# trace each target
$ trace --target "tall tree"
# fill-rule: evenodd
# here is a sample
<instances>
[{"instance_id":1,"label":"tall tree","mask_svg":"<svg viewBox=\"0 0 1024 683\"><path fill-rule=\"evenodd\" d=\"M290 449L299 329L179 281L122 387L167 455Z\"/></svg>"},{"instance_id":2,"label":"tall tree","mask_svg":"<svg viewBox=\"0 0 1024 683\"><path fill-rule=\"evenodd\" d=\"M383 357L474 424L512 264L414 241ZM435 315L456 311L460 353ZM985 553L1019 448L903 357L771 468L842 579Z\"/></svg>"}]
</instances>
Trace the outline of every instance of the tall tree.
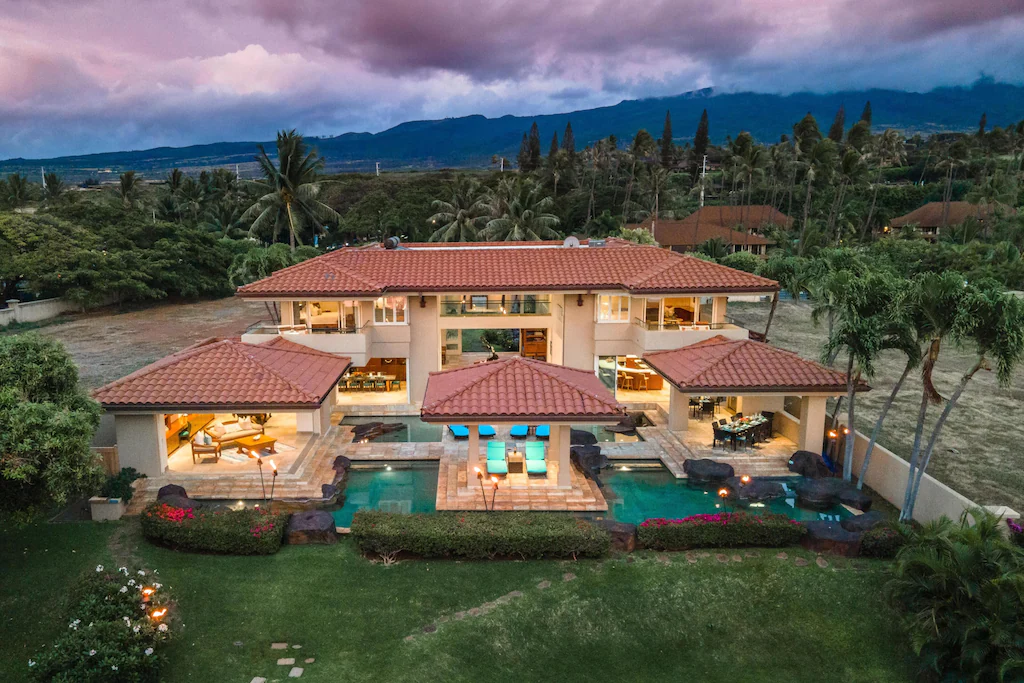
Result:
<instances>
[{"instance_id":1,"label":"tall tree","mask_svg":"<svg viewBox=\"0 0 1024 683\"><path fill-rule=\"evenodd\" d=\"M872 112L871 103L869 99L865 104L864 108L860 117L860 121L864 121L870 127L872 123Z\"/></svg>"},{"instance_id":2,"label":"tall tree","mask_svg":"<svg viewBox=\"0 0 1024 683\"><path fill-rule=\"evenodd\" d=\"M44 199L48 204L52 204L56 203L66 196L68 190L68 186L58 174L54 172L44 174L43 195Z\"/></svg>"},{"instance_id":3,"label":"tall tree","mask_svg":"<svg viewBox=\"0 0 1024 683\"><path fill-rule=\"evenodd\" d=\"M119 175L119 183L114 190L115 194L122 203L122 207L126 210L141 207L141 195L142 189L141 176L138 176L135 171L127 171Z\"/></svg>"},{"instance_id":4,"label":"tall tree","mask_svg":"<svg viewBox=\"0 0 1024 683\"><path fill-rule=\"evenodd\" d=\"M517 165L520 171L527 174L531 169L530 164L530 154L528 134L524 132L522 138L518 154L517 155Z\"/></svg>"},{"instance_id":5,"label":"tall tree","mask_svg":"<svg viewBox=\"0 0 1024 683\"><path fill-rule=\"evenodd\" d=\"M534 171L540 168L541 164L541 145L539 129L535 120L530 129L528 138L529 146L529 157L530 171Z\"/></svg>"},{"instance_id":6,"label":"tall tree","mask_svg":"<svg viewBox=\"0 0 1024 683\"><path fill-rule=\"evenodd\" d=\"M793 126L794 142L801 156L807 156L815 145L822 137L816 120L809 111L800 121Z\"/></svg>"},{"instance_id":7,"label":"tall tree","mask_svg":"<svg viewBox=\"0 0 1024 683\"><path fill-rule=\"evenodd\" d=\"M644 129L640 129L635 136L633 141L629 148L630 166L630 175L627 183L623 205L623 215L626 215L631 198L632 191L636 176L636 166L638 161L645 161L654 153L655 147L655 142L651 135Z\"/></svg>"},{"instance_id":8,"label":"tall tree","mask_svg":"<svg viewBox=\"0 0 1024 683\"><path fill-rule=\"evenodd\" d=\"M562 138L561 147L563 151L565 151L569 161L570 166L574 166L576 154L575 139L570 120L567 124Z\"/></svg>"},{"instance_id":9,"label":"tall tree","mask_svg":"<svg viewBox=\"0 0 1024 683\"><path fill-rule=\"evenodd\" d=\"M297 243L302 243L302 233L317 233L326 222L340 223L341 218L335 210L317 199L324 184L317 180L318 172L324 167L324 161L315 150L309 150L302 136L293 129L289 131L280 131L277 136L277 164L270 159L262 145L258 146L259 154L255 157L263 177L261 181L250 181L251 186L261 194L243 215L243 220L252 222L250 234L271 233L271 241L275 241L282 229L287 229L290 248L294 253Z\"/></svg>"},{"instance_id":10,"label":"tall tree","mask_svg":"<svg viewBox=\"0 0 1024 683\"><path fill-rule=\"evenodd\" d=\"M707 151L710 144L708 115L706 108L703 111L696 130L693 143L693 158L691 175L696 178L698 170L701 166L703 158Z\"/></svg>"},{"instance_id":11,"label":"tall tree","mask_svg":"<svg viewBox=\"0 0 1024 683\"><path fill-rule=\"evenodd\" d=\"M166 181L167 181L168 188L172 193L178 191L182 184L185 176L179 168L175 168L168 173Z\"/></svg>"},{"instance_id":12,"label":"tall tree","mask_svg":"<svg viewBox=\"0 0 1024 683\"><path fill-rule=\"evenodd\" d=\"M670 112L667 110L661 139L659 143L662 167L666 169L671 169L673 165L675 148L673 140L672 127Z\"/></svg>"},{"instance_id":13,"label":"tall tree","mask_svg":"<svg viewBox=\"0 0 1024 683\"><path fill-rule=\"evenodd\" d=\"M539 241L547 239L556 239L560 236L555 229L559 223L559 219L550 212L554 203L551 197L542 196L542 189L531 181L520 181L515 187L505 212L501 217L491 219L479 236L487 241Z\"/></svg>"},{"instance_id":14,"label":"tall tree","mask_svg":"<svg viewBox=\"0 0 1024 683\"><path fill-rule=\"evenodd\" d=\"M829 130L828 137L838 144L842 143L845 130L845 109L844 105L841 105L837 112Z\"/></svg>"},{"instance_id":15,"label":"tall tree","mask_svg":"<svg viewBox=\"0 0 1024 683\"><path fill-rule=\"evenodd\" d=\"M557 136L557 132L554 132L552 138L547 159L549 164L553 162L554 159L560 148L559 143Z\"/></svg>"},{"instance_id":16,"label":"tall tree","mask_svg":"<svg viewBox=\"0 0 1024 683\"><path fill-rule=\"evenodd\" d=\"M806 188L803 216L798 247L798 254L802 256L807 252L810 234L809 213L812 200L814 182L828 178L831 174L836 155L834 143L829 139L821 139L819 134L818 139L811 144L800 162L805 174Z\"/></svg>"},{"instance_id":17,"label":"tall tree","mask_svg":"<svg viewBox=\"0 0 1024 683\"><path fill-rule=\"evenodd\" d=\"M979 123L979 127L977 135L978 139L984 138L986 130L987 122L987 113L983 112L980 118Z\"/></svg>"},{"instance_id":18,"label":"tall tree","mask_svg":"<svg viewBox=\"0 0 1024 683\"><path fill-rule=\"evenodd\" d=\"M876 140L873 150L868 154L875 159L877 166L877 174L872 190L872 201L862 229L862 236L866 239L874 215L879 185L881 184L882 174L883 169L890 166L901 166L906 159L905 145L902 135L897 131L891 128L886 130Z\"/></svg>"},{"instance_id":19,"label":"tall tree","mask_svg":"<svg viewBox=\"0 0 1024 683\"><path fill-rule=\"evenodd\" d=\"M477 230L487 212L487 207L479 192L479 183L459 173L453 181L449 190L451 196L447 199L440 199L432 201L432 206L437 212L427 220L433 231L428 240L434 242L470 242L476 239Z\"/></svg>"}]
</instances>

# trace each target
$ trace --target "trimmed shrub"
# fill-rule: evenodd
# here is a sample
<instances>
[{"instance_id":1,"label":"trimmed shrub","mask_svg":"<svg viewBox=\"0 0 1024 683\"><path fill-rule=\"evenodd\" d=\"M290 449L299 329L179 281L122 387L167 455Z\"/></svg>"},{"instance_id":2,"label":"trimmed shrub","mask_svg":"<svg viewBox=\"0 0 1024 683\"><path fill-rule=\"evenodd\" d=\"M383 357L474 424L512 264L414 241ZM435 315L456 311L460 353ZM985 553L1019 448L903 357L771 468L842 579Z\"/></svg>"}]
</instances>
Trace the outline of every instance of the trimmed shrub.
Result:
<instances>
[{"instance_id":1,"label":"trimmed shrub","mask_svg":"<svg viewBox=\"0 0 1024 683\"><path fill-rule=\"evenodd\" d=\"M607 532L584 520L568 515L554 513L516 512L487 513L479 512L442 512L412 515L361 510L355 514L351 527L352 536L363 552L380 556L387 561L395 559L399 553L409 553L424 557L451 557L473 559L501 557L541 558L564 557L597 557L608 553L611 539Z\"/></svg>"},{"instance_id":2,"label":"trimmed shrub","mask_svg":"<svg viewBox=\"0 0 1024 683\"><path fill-rule=\"evenodd\" d=\"M158 501L146 507L141 516L143 534L148 540L180 550L240 555L273 554L279 550L287 524L288 514L273 514L266 510L254 509L233 510L229 509L177 508Z\"/></svg>"},{"instance_id":3,"label":"trimmed shrub","mask_svg":"<svg viewBox=\"0 0 1024 683\"><path fill-rule=\"evenodd\" d=\"M754 515L744 512L701 514L679 519L654 518L645 520L638 528L638 540L643 547L660 550L680 550L705 547L739 547L750 546L783 547L797 544L807 530L802 524L783 515L770 514Z\"/></svg>"},{"instance_id":4,"label":"trimmed shrub","mask_svg":"<svg viewBox=\"0 0 1024 683\"><path fill-rule=\"evenodd\" d=\"M881 559L894 559L899 551L907 542L906 534L899 528L887 525L880 525L863 533L860 548L860 556Z\"/></svg>"},{"instance_id":5,"label":"trimmed shrub","mask_svg":"<svg viewBox=\"0 0 1024 683\"><path fill-rule=\"evenodd\" d=\"M123 468L115 475L110 475L103 485L100 491L100 495L106 498L119 498L126 504L134 497L134 489L132 485L135 480L147 477L133 468L129 467Z\"/></svg>"},{"instance_id":6,"label":"trimmed shrub","mask_svg":"<svg viewBox=\"0 0 1024 683\"><path fill-rule=\"evenodd\" d=\"M99 565L95 572L70 589L67 610L68 630L52 644L29 661L29 680L45 683L145 683L158 681L163 658L158 645L170 637L169 615L166 610L171 601L160 583L153 581L157 576L144 571L131 571L125 567L108 573Z\"/></svg>"}]
</instances>

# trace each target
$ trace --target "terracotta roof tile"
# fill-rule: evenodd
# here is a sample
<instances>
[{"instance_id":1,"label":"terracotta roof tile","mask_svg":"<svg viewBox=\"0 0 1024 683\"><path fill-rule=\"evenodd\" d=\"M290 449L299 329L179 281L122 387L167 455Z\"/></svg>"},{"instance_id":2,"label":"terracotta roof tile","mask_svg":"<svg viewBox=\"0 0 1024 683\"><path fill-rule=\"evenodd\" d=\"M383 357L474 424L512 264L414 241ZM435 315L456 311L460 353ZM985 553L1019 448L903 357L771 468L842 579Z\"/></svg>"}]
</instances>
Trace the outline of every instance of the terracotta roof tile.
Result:
<instances>
[{"instance_id":1,"label":"terracotta roof tile","mask_svg":"<svg viewBox=\"0 0 1024 683\"><path fill-rule=\"evenodd\" d=\"M679 349L646 353L643 357L651 367L681 390L695 389L703 391L726 390L760 391L825 392L846 393L846 374L805 359L794 353L751 340L731 340L721 336L717 336ZM857 390L869 389L862 381Z\"/></svg>"},{"instance_id":2,"label":"terracotta roof tile","mask_svg":"<svg viewBox=\"0 0 1024 683\"><path fill-rule=\"evenodd\" d=\"M430 373L420 414L424 420L433 422L463 420L530 420L557 421L606 419L614 420L624 414L624 409L594 373L516 356L505 360L483 363L469 367Z\"/></svg>"},{"instance_id":3,"label":"terracotta roof tile","mask_svg":"<svg viewBox=\"0 0 1024 683\"><path fill-rule=\"evenodd\" d=\"M350 365L350 359L314 350L279 337L258 345L248 344L232 339L209 340L171 355L94 391L93 397L108 409L149 408L168 408L173 411L194 407L254 408L261 407L317 407Z\"/></svg>"},{"instance_id":4,"label":"terracotta roof tile","mask_svg":"<svg viewBox=\"0 0 1024 683\"><path fill-rule=\"evenodd\" d=\"M1005 214L1014 214L1015 210L1010 207L1000 204L979 205L961 201L949 202L949 211L946 222L947 225L957 225L970 218L981 220L998 210ZM921 227L938 227L942 225L943 202L930 202L905 215L894 218L890 221L890 226L901 227L905 225L917 225Z\"/></svg>"},{"instance_id":5,"label":"terracotta roof tile","mask_svg":"<svg viewBox=\"0 0 1024 683\"><path fill-rule=\"evenodd\" d=\"M655 239L659 245L666 247L677 246L697 246L709 239L716 238L722 239L726 244L737 245L772 245L776 243L760 235L749 233L729 227L707 223L698 223L682 220L659 219L653 222ZM648 219L643 224L626 226L632 228L651 229L652 219Z\"/></svg>"},{"instance_id":6,"label":"terracotta roof tile","mask_svg":"<svg viewBox=\"0 0 1024 683\"><path fill-rule=\"evenodd\" d=\"M422 248L411 245L394 251L380 248L344 248L281 270L264 279L239 288L239 297L270 298L277 296L366 296L375 294L462 291L521 291L628 290L634 293L695 293L770 292L779 289L774 281L653 246L644 246L610 239L605 247L564 247L558 242L509 247L464 245ZM640 276L645 273L655 273L649 280Z\"/></svg>"}]
</instances>

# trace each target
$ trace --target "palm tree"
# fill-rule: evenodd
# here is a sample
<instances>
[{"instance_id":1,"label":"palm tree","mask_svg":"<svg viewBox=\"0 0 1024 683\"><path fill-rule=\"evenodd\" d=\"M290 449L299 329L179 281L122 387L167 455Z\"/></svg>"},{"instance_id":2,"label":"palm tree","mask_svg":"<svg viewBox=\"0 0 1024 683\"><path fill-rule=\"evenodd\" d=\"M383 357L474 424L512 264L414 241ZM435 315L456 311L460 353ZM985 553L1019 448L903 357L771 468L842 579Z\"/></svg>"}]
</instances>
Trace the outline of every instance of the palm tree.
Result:
<instances>
[{"instance_id":1,"label":"palm tree","mask_svg":"<svg viewBox=\"0 0 1024 683\"><path fill-rule=\"evenodd\" d=\"M837 228L837 221L845 200L847 188L851 186L856 187L863 183L867 173L867 167L861 154L855 149L851 147L846 149L842 156L838 167L839 185L829 216L827 227L827 234L835 233L835 245L839 246L841 239L841 230Z\"/></svg>"},{"instance_id":2,"label":"palm tree","mask_svg":"<svg viewBox=\"0 0 1024 683\"><path fill-rule=\"evenodd\" d=\"M5 202L13 208L20 208L30 201L35 198L35 189L26 176L16 173L8 175L7 180L3 187Z\"/></svg>"},{"instance_id":3,"label":"palm tree","mask_svg":"<svg viewBox=\"0 0 1024 683\"><path fill-rule=\"evenodd\" d=\"M428 223L435 229L428 239L432 242L470 242L475 240L477 231L487 210L487 205L480 195L478 182L459 173L453 181L450 188L451 195L449 200L434 200L431 205L437 212L428 219Z\"/></svg>"},{"instance_id":4,"label":"palm tree","mask_svg":"<svg viewBox=\"0 0 1024 683\"><path fill-rule=\"evenodd\" d=\"M127 171L119 175L119 184L114 188L115 196L119 198L125 210L141 207L142 179L135 171Z\"/></svg>"},{"instance_id":5,"label":"palm tree","mask_svg":"<svg viewBox=\"0 0 1024 683\"><path fill-rule=\"evenodd\" d=\"M520 182L515 193L510 200L507 211L502 217L489 220L479 237L489 241L538 241L546 239L558 239L561 235L554 229L559 223L559 219L549 212L554 203L551 197L541 197L541 188L530 182Z\"/></svg>"},{"instance_id":6,"label":"palm tree","mask_svg":"<svg viewBox=\"0 0 1024 683\"><path fill-rule=\"evenodd\" d=\"M825 181L831 174L835 156L835 146L831 139L823 138L813 143L803 157L801 163L804 170L806 183L806 190L798 253L803 256L807 249L807 239L810 233L808 222L814 182L820 179Z\"/></svg>"},{"instance_id":7,"label":"palm tree","mask_svg":"<svg viewBox=\"0 0 1024 683\"><path fill-rule=\"evenodd\" d=\"M305 228L314 233L319 230L324 222L340 222L341 218L335 210L317 199L324 183L316 181L318 172L324 167L324 160L313 150L308 150L303 138L293 130L279 132L277 136L277 165L272 161L262 146L258 146L259 154L255 157L263 176L263 180L249 182L261 195L243 215L242 220L252 222L250 233L255 235L264 232L271 232L272 242L276 240L282 229L287 228L290 248L294 252L296 243L302 243L301 234Z\"/></svg>"},{"instance_id":8,"label":"palm tree","mask_svg":"<svg viewBox=\"0 0 1024 683\"><path fill-rule=\"evenodd\" d=\"M697 248L698 251L713 259L721 259L728 255L729 251L729 247L721 237L712 237L700 244Z\"/></svg>"},{"instance_id":9,"label":"palm tree","mask_svg":"<svg viewBox=\"0 0 1024 683\"><path fill-rule=\"evenodd\" d=\"M866 239L875 211L878 189L881 182L883 168L894 166L902 166L906 159L905 143L902 135L897 131L891 128L886 130L878 138L871 153L877 160L877 173L872 193L872 201L862 229L862 237Z\"/></svg>"},{"instance_id":10,"label":"palm tree","mask_svg":"<svg viewBox=\"0 0 1024 683\"><path fill-rule=\"evenodd\" d=\"M60 201L68 191L68 186L58 174L54 172L44 174L43 194L44 200L49 204L54 204Z\"/></svg>"},{"instance_id":11,"label":"palm tree","mask_svg":"<svg viewBox=\"0 0 1024 683\"><path fill-rule=\"evenodd\" d=\"M241 212L237 207L227 202L219 202L206 214L206 218L202 226L208 231L226 238L239 237L245 233L242 229Z\"/></svg>"},{"instance_id":12,"label":"palm tree","mask_svg":"<svg viewBox=\"0 0 1024 683\"><path fill-rule=\"evenodd\" d=\"M740 154L732 157L733 164L735 173L744 181L746 196L744 203L747 207L748 214L745 219L743 215L740 217L745 236L749 236L752 227L748 225L749 219L749 206L752 200L752 193L755 178L763 177L768 160L768 156L761 145L751 144L742 149ZM749 245L749 240L745 238L745 244Z\"/></svg>"},{"instance_id":13,"label":"palm tree","mask_svg":"<svg viewBox=\"0 0 1024 683\"><path fill-rule=\"evenodd\" d=\"M626 188L625 197L623 204L623 215L626 215L628 206L630 202L633 184L636 176L636 165L638 160L647 160L653 155L656 145L655 141L645 129L640 129L634 138L633 142L630 146L628 152L630 159L630 173Z\"/></svg>"},{"instance_id":14,"label":"palm tree","mask_svg":"<svg viewBox=\"0 0 1024 683\"><path fill-rule=\"evenodd\" d=\"M936 169L945 172L945 184L942 201L943 205L940 227L940 232L947 226L949 210L952 194L952 182L958 169L967 163L969 156L969 148L963 140L958 140L947 148L945 157L936 164Z\"/></svg>"},{"instance_id":15,"label":"palm tree","mask_svg":"<svg viewBox=\"0 0 1024 683\"><path fill-rule=\"evenodd\" d=\"M208 201L208 197L204 186L191 177L185 177L179 186L175 194L178 201L178 210L180 214L185 215L196 221L204 209Z\"/></svg>"},{"instance_id":16,"label":"palm tree","mask_svg":"<svg viewBox=\"0 0 1024 683\"><path fill-rule=\"evenodd\" d=\"M182 171L178 168L175 168L168 173L166 181L169 189L172 193L177 192L183 183L185 177Z\"/></svg>"}]
</instances>

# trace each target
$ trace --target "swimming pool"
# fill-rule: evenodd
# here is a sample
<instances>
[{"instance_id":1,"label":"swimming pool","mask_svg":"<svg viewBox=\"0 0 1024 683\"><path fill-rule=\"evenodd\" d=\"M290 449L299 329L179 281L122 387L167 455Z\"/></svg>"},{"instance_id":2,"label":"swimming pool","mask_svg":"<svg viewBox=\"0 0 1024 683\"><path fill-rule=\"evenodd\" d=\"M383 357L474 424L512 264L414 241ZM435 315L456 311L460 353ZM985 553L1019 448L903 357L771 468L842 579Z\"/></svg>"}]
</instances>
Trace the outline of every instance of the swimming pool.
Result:
<instances>
[{"instance_id":1,"label":"swimming pool","mask_svg":"<svg viewBox=\"0 0 1024 683\"><path fill-rule=\"evenodd\" d=\"M571 425L571 429L585 431L594 434L599 443L614 442L634 442L643 441L642 437L635 433L631 435L615 433L607 430L601 425Z\"/></svg>"},{"instance_id":2,"label":"swimming pool","mask_svg":"<svg viewBox=\"0 0 1024 683\"><path fill-rule=\"evenodd\" d=\"M724 511L745 511L755 514L767 512L782 514L799 521L825 520L836 521L850 516L849 512L840 505L823 513L796 507L792 486L800 477L780 477L771 479L782 484L788 493L786 497L765 502L746 505L724 502L716 496L717 486L706 489L690 486L685 479L678 479L660 463L648 462L616 462L613 469L602 471L601 478L605 485L603 492L609 507L608 516L616 521L637 524L649 518L683 518L691 515Z\"/></svg>"},{"instance_id":3,"label":"swimming pool","mask_svg":"<svg viewBox=\"0 0 1024 683\"><path fill-rule=\"evenodd\" d=\"M417 417L379 416L346 416L341 421L341 425L357 425L377 422L388 423L403 423L407 428L383 434L369 440L373 442L384 443L441 442L443 433L443 425L426 423Z\"/></svg>"},{"instance_id":4,"label":"swimming pool","mask_svg":"<svg viewBox=\"0 0 1024 683\"><path fill-rule=\"evenodd\" d=\"M332 512L337 527L347 527L351 525L353 513L361 509L373 509L391 512L412 513L435 512L436 495L439 466L437 462L410 461L406 462L355 462L350 466L343 492L344 502L340 508Z\"/></svg>"}]
</instances>

